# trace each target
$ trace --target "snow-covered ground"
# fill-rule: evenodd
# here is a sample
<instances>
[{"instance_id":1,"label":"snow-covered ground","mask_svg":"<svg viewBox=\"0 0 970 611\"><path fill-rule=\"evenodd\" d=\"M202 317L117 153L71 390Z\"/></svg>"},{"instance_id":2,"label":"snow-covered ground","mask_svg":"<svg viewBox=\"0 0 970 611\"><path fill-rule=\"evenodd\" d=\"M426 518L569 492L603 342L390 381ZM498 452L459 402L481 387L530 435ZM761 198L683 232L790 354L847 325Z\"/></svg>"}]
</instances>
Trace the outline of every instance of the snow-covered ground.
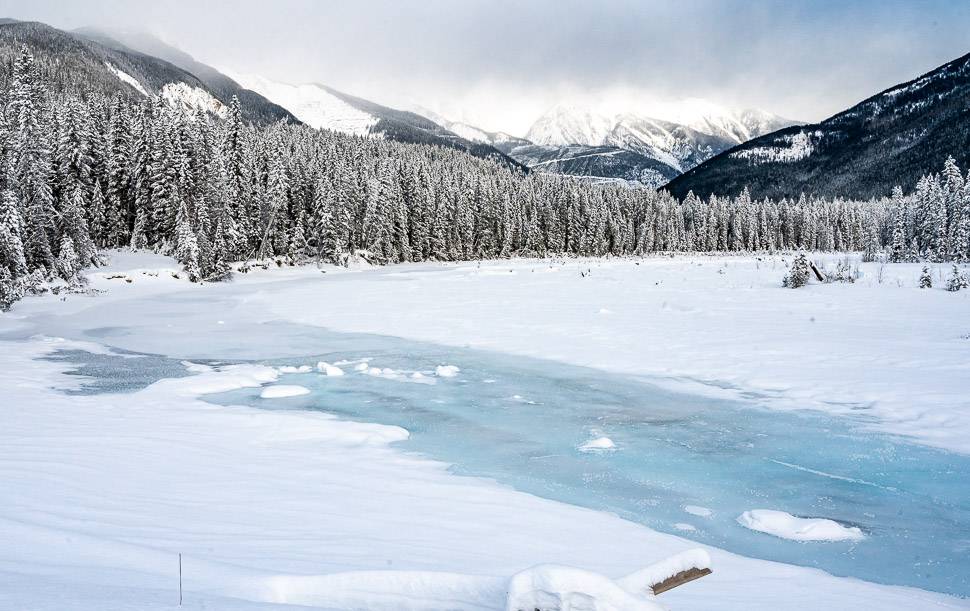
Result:
<instances>
[{"instance_id":1,"label":"snow-covered ground","mask_svg":"<svg viewBox=\"0 0 970 611\"><path fill-rule=\"evenodd\" d=\"M51 389L70 385L62 363L34 359L73 342L38 338L0 344L0 542L0 609L171 609L177 601L178 552L183 554L184 607L217 609L280 609L295 604L340 609L502 609L511 585L581 583L625 600L624 576L697 545L602 513L532 497L483 480L452 475L445 465L403 453L388 445L408 435L402 428L342 421L319 413L216 406L199 400L200 394L275 383L279 372L264 366L190 367L191 377L159 382L135 394L78 396ZM624 372L658 374L696 390L718 381L717 392L756 394L775 407L811 406L836 412L866 408L883 427L950 450L968 451L969 294L916 290L917 266L889 266L865 266L857 284L813 286L793 292L778 286L785 269L779 258L687 257L608 261L523 261L452 265L429 264L354 271L308 267L257 271L224 285L197 286L172 276L170 259L140 254L117 256L110 267L92 273L92 286L104 294L31 297L0 318L0 335L43 334L47 328L75 337L122 320L144 324L121 341L132 347L152 344L173 355L216 339L215 331L237 322L284 320L513 352ZM673 609L861 609L968 608L967 601L900 587L881 586L710 549L715 574L655 599ZM168 333L169 321L125 305L133 298L189 294L212 320L188 336ZM520 571L539 564L578 567L560 570Z\"/></svg>"},{"instance_id":2,"label":"snow-covered ground","mask_svg":"<svg viewBox=\"0 0 970 611\"><path fill-rule=\"evenodd\" d=\"M617 372L666 376L679 383L693 379L733 393L756 394L770 407L815 408L837 413L864 412L877 419L877 427L931 445L970 454L970 291L918 290L921 264L861 264L862 277L853 284L812 285L795 291L780 288L791 256L739 257L678 256L631 260L516 261L462 264L400 266L328 278L331 282L297 284L251 296L277 317L343 331L370 332L550 359ZM943 287L950 266L933 266L936 287ZM839 256L816 257L833 265Z\"/></svg>"}]
</instances>

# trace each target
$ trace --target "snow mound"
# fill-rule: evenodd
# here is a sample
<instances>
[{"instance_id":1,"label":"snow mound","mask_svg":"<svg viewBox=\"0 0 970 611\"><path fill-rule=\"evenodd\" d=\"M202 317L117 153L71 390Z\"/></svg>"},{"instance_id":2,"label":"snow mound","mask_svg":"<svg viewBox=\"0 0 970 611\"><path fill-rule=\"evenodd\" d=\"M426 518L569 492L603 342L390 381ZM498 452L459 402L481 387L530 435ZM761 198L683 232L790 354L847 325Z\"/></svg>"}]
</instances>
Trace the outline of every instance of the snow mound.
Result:
<instances>
[{"instance_id":1,"label":"snow mound","mask_svg":"<svg viewBox=\"0 0 970 611\"><path fill-rule=\"evenodd\" d=\"M617 445L608 437L604 436L600 436L586 442L579 446L579 450L583 452L593 452L611 450L615 450Z\"/></svg>"},{"instance_id":2,"label":"snow mound","mask_svg":"<svg viewBox=\"0 0 970 611\"><path fill-rule=\"evenodd\" d=\"M703 517L709 517L713 514L712 510L706 507L694 505L685 505L683 508L685 512L696 516Z\"/></svg>"},{"instance_id":3,"label":"snow mound","mask_svg":"<svg viewBox=\"0 0 970 611\"><path fill-rule=\"evenodd\" d=\"M145 89L139 82L139 81L132 76L116 67L111 63L106 61L105 64L108 69L123 82L129 85L145 97L149 97L149 93Z\"/></svg>"},{"instance_id":4,"label":"snow mound","mask_svg":"<svg viewBox=\"0 0 970 611\"><path fill-rule=\"evenodd\" d=\"M194 87L182 82L168 83L163 86L160 93L161 97L172 107L188 111L202 110L222 118L226 118L228 110L224 104L208 92L198 87Z\"/></svg>"},{"instance_id":5,"label":"snow mound","mask_svg":"<svg viewBox=\"0 0 970 611\"><path fill-rule=\"evenodd\" d=\"M344 372L341 368L322 361L317 363L317 370L329 377L343 376Z\"/></svg>"},{"instance_id":6,"label":"snow mound","mask_svg":"<svg viewBox=\"0 0 970 611\"><path fill-rule=\"evenodd\" d=\"M692 525L688 523L676 523L672 525L675 529L686 532L691 532L696 531L696 528Z\"/></svg>"},{"instance_id":7,"label":"snow mound","mask_svg":"<svg viewBox=\"0 0 970 611\"><path fill-rule=\"evenodd\" d=\"M200 395L221 393L243 388L253 388L277 381L279 373L274 367L250 364L226 365L217 367L193 363L186 363L187 370L195 374L186 378L163 379L151 386L150 390L157 392L168 392L181 397L195 397Z\"/></svg>"},{"instance_id":8,"label":"snow mound","mask_svg":"<svg viewBox=\"0 0 970 611\"><path fill-rule=\"evenodd\" d=\"M829 519L819 518L801 518L782 511L762 509L744 511L737 519L739 523L749 529L787 539L798 541L859 541L866 537L858 527L849 527Z\"/></svg>"},{"instance_id":9,"label":"snow mound","mask_svg":"<svg viewBox=\"0 0 970 611\"><path fill-rule=\"evenodd\" d=\"M453 377L457 376L460 371L459 367L452 365L438 365L435 370L435 374L440 377Z\"/></svg>"},{"instance_id":10,"label":"snow mound","mask_svg":"<svg viewBox=\"0 0 970 611\"><path fill-rule=\"evenodd\" d=\"M310 390L302 386L296 385L285 385L279 384L266 387L261 392L260 397L264 399L272 399L299 396L309 394Z\"/></svg>"},{"instance_id":11,"label":"snow mound","mask_svg":"<svg viewBox=\"0 0 970 611\"><path fill-rule=\"evenodd\" d=\"M711 557L705 549L696 548L679 553L664 560L650 565L623 578L617 580L617 584L627 591L635 592L646 591L652 592L650 588L680 573L694 568L699 569L712 569Z\"/></svg>"},{"instance_id":12,"label":"snow mound","mask_svg":"<svg viewBox=\"0 0 970 611\"><path fill-rule=\"evenodd\" d=\"M654 602L652 593L644 592L640 594L627 591L616 582L602 575L571 567L555 565L540 565L521 572L512 577L508 585L507 611L531 611L535 609L563 611L664 611L664 607Z\"/></svg>"}]
</instances>

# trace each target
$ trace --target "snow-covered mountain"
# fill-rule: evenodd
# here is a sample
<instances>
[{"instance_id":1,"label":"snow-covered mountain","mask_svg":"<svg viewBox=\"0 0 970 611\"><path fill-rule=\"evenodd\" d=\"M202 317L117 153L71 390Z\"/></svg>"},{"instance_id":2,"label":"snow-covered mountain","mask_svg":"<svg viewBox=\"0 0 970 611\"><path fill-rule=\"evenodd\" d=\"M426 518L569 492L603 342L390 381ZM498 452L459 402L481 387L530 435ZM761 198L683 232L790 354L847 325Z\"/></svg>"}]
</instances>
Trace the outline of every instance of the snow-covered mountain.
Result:
<instances>
[{"instance_id":1,"label":"snow-covered mountain","mask_svg":"<svg viewBox=\"0 0 970 611\"><path fill-rule=\"evenodd\" d=\"M226 104L235 96L239 99L241 112L244 120L263 125L281 120L295 122L295 117L284 108L267 100L264 96L242 86L237 82L217 69L196 60L189 54L144 31L111 29L89 26L72 31L74 35L79 35L112 49L131 54L141 54L163 60L197 77L214 98Z\"/></svg>"},{"instance_id":2,"label":"snow-covered mountain","mask_svg":"<svg viewBox=\"0 0 970 611\"><path fill-rule=\"evenodd\" d=\"M536 121L528 132L526 138L536 144L548 146L584 145L589 146L611 146L635 152L665 164L678 174L687 170L726 149L755 137L795 123L759 110L732 111L702 100L693 99L674 106L667 118L657 118L640 112L630 111L614 114L603 113L588 107L566 104L556 105Z\"/></svg>"},{"instance_id":3,"label":"snow-covered mountain","mask_svg":"<svg viewBox=\"0 0 970 611\"><path fill-rule=\"evenodd\" d=\"M755 197L798 197L801 193L862 199L889 195L894 186L915 183L921 176L942 166L948 156L953 156L960 165L970 164L970 125L967 102L970 97L970 58L968 54L910 81L888 89L818 124L786 128L752 140L722 153L674 180L667 186L673 194L681 197L692 191L701 196L711 194L735 194L747 187Z\"/></svg>"},{"instance_id":4,"label":"snow-covered mountain","mask_svg":"<svg viewBox=\"0 0 970 611\"><path fill-rule=\"evenodd\" d=\"M327 129L353 135L382 137L401 142L439 145L463 150L475 156L499 160L521 169L520 164L485 140L465 137L415 112L398 110L347 94L322 84L310 83L296 85L281 82L254 75L231 73L234 79L290 111L302 122L319 129Z\"/></svg>"},{"instance_id":5,"label":"snow-covered mountain","mask_svg":"<svg viewBox=\"0 0 970 611\"><path fill-rule=\"evenodd\" d=\"M528 140L500 131L495 132L484 130L468 123L460 121L454 121L434 111L419 105L414 105L410 110L442 126L466 140L487 144L495 147L507 154L514 147L534 144Z\"/></svg>"},{"instance_id":6,"label":"snow-covered mountain","mask_svg":"<svg viewBox=\"0 0 970 611\"><path fill-rule=\"evenodd\" d=\"M257 75L240 74L224 71L237 82L285 108L305 124L318 129L327 129L353 135L367 135L378 121L377 117L352 106L320 85L314 84L294 85L270 80Z\"/></svg>"},{"instance_id":7,"label":"snow-covered mountain","mask_svg":"<svg viewBox=\"0 0 970 611\"><path fill-rule=\"evenodd\" d=\"M584 106L567 104L557 104L534 123L524 139L501 132L489 132L463 122L455 121L420 106L415 107L415 111L466 139L491 145L527 167L539 171L585 177L599 181L619 180L650 187L662 186L680 174L722 151L751 138L793 123L762 111L752 110L733 112L702 100L688 100L671 111L677 120L659 119L635 113L605 114Z\"/></svg>"},{"instance_id":8,"label":"snow-covered mountain","mask_svg":"<svg viewBox=\"0 0 970 611\"><path fill-rule=\"evenodd\" d=\"M87 96L94 95L110 97L118 95L134 100L159 97L173 107L193 111L199 110L221 117L225 116L231 96L221 94L196 75L163 59L132 49L102 34L97 36L60 30L39 22L23 22L4 18L0 23L0 77L6 76L25 45L36 59L35 65L42 76L58 90ZM243 113L252 117L252 98L242 104Z\"/></svg>"}]
</instances>

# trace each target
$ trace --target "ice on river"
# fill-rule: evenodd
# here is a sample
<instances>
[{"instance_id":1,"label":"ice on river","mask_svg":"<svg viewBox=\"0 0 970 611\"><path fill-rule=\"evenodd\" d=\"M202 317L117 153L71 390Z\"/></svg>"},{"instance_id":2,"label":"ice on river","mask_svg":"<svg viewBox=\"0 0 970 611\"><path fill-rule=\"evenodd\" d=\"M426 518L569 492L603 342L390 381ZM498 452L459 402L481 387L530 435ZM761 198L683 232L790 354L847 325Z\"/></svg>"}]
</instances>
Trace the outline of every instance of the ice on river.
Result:
<instances>
[{"instance_id":1,"label":"ice on river","mask_svg":"<svg viewBox=\"0 0 970 611\"><path fill-rule=\"evenodd\" d=\"M272 399L285 398L306 395L310 394L310 390L302 386L296 385L288 385L278 384L265 387L260 393L260 397L264 399Z\"/></svg>"},{"instance_id":2,"label":"ice on river","mask_svg":"<svg viewBox=\"0 0 970 611\"><path fill-rule=\"evenodd\" d=\"M795 541L860 541L866 538L864 534L859 528L841 524L833 520L821 518L806 518L798 517L782 511L763 509L744 511L737 519L740 524L752 530Z\"/></svg>"}]
</instances>

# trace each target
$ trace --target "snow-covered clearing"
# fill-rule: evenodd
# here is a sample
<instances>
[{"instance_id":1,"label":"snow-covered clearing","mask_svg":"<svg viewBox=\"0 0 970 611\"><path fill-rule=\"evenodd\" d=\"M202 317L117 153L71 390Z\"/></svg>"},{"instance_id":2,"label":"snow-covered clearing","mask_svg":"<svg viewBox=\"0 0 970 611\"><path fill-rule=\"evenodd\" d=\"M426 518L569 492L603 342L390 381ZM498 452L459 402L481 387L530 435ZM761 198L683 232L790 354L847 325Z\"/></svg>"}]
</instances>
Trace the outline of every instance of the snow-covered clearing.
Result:
<instances>
[{"instance_id":1,"label":"snow-covered clearing","mask_svg":"<svg viewBox=\"0 0 970 611\"><path fill-rule=\"evenodd\" d=\"M280 372L264 365L208 366L188 364L192 377L164 380L134 394L68 395L54 389L71 385L61 363L34 359L73 342L38 339L2 343L0 354L0 542L0 609L171 609L177 600L177 553L182 553L186 609L281 609L293 604L338 609L503 609L512 584L564 585L602 593L600 610L625 596L623 577L697 545L606 514L541 499L483 480L450 475L445 465L406 454L388 445L408 435L398 427L347 422L314 412L216 406L199 400L200 394L275 383ZM173 357L210 340L232 323L285 320L522 353L608 369L673 377L724 382L719 392L755 392L773 406L809 406L838 411L867 406L882 426L940 446L968 451L966 403L970 346L967 295L914 289L918 266L888 267L880 285L872 265L857 285L813 286L793 292L777 287L784 268L778 260L701 257L635 261L503 262L482 264L401 266L357 272L309 267L256 271L227 284L198 286L173 277L171 260L142 254L117 257L110 267L92 273L92 287L107 293L29 298L0 318L0 335L32 335L50 327L76 337L123 319L144 324L135 334L114 339L135 345L153 342ZM798 608L855 609L967 608L967 601L907 588L882 586L709 549L715 574L656 599L673 610ZM212 321L188 335L169 334L170 321L125 307L130 298L190 294ZM566 565L562 570L520 571L539 565ZM57 320L76 313L68 329Z\"/></svg>"}]
</instances>

